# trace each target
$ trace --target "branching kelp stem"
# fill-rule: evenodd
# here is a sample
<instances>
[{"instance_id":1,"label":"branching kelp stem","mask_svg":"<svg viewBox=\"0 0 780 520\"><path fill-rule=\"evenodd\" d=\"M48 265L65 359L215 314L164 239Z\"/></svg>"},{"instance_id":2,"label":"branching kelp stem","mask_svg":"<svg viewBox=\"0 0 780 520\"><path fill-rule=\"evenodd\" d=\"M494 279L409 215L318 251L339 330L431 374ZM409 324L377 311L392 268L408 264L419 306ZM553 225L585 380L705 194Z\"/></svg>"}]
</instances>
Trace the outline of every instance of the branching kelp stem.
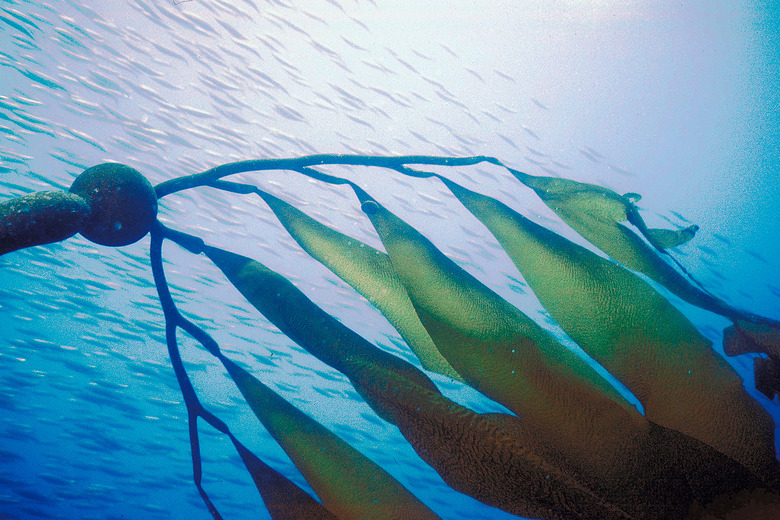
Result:
<instances>
[{"instance_id":1,"label":"branching kelp stem","mask_svg":"<svg viewBox=\"0 0 780 520\"><path fill-rule=\"evenodd\" d=\"M342 154L319 154L292 158L247 160L221 165L199 173L162 182L154 188L158 198L180 191L201 186L209 186L235 192L242 193L235 183L221 184L219 180L226 176L254 171L286 170L293 171L330 184L339 185L348 185L357 192L363 191L351 181L317 171L311 167L330 165L378 167L393 170L410 177L425 178L433 177L442 178L439 174L412 169L407 165L448 166L469 166L485 162L504 168L524 185L535 176L509 167L496 158L488 156L450 157L417 155L403 156L373 156ZM657 253L671 261L695 287L690 287L696 294L695 304L733 320L744 320L773 327L780 327L780 322L732 307L712 294L668 251L659 247L649 235L648 230L635 205L623 196L626 201L627 220ZM251 189L243 193L252 193Z\"/></svg>"},{"instance_id":2,"label":"branching kelp stem","mask_svg":"<svg viewBox=\"0 0 780 520\"><path fill-rule=\"evenodd\" d=\"M407 156L373 156L329 154L320 154L294 158L278 159L264 159L241 161L218 166L200 173L169 180L157 185L155 189L158 198L180 191L199 186L209 185L214 181L226 176L253 171L284 170L300 171L301 168L324 165L364 166L394 169L410 164L421 164L439 166L467 166L485 162L505 167L498 159L486 156L458 157L424 156L419 155Z\"/></svg>"},{"instance_id":3,"label":"branching kelp stem","mask_svg":"<svg viewBox=\"0 0 780 520\"><path fill-rule=\"evenodd\" d=\"M183 364L176 337L177 328L181 328L196 340L210 353L222 361L226 360L217 343L208 333L181 314L177 309L165 277L162 259L162 244L167 237L193 254L201 254L205 246L203 240L192 235L167 228L157 220L151 231L151 242L150 259L155 283L164 314L168 352L187 409L193 469L194 482L204 502L215 520L222 520L222 517L202 487L202 467L197 420L201 418L218 431L228 436L240 455L242 460L254 477L258 475L265 479L269 477L284 478L248 450L232 433L227 425L203 406L199 399Z\"/></svg>"}]
</instances>

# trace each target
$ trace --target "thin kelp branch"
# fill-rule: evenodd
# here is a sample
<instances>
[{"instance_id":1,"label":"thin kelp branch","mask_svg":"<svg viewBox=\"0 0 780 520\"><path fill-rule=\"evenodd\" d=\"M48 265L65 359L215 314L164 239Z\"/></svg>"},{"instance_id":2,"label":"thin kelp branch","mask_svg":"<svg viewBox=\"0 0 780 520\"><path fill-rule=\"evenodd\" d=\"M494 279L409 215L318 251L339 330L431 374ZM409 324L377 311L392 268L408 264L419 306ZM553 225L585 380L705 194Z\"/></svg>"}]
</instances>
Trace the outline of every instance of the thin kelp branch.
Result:
<instances>
[{"instance_id":1,"label":"thin kelp branch","mask_svg":"<svg viewBox=\"0 0 780 520\"><path fill-rule=\"evenodd\" d=\"M408 168L409 164L420 164L442 166L466 166L487 162L504 168L522 183L534 189L546 202L559 196L558 190L565 185L564 193L570 195L583 189L595 190L603 197L621 202L625 212L623 221L628 221L638 232L637 240L642 236L657 253L669 259L701 294L697 298L721 315L743 317L753 321L760 317L732 308L710 293L656 238L661 230L648 228L631 199L628 194L621 196L604 187L560 179L530 175L508 166L496 158L487 156L459 157L424 156L380 156L321 154L285 159L261 159L241 161L218 166L197 174L170 180L157 185L155 189L158 198L190 188L212 184L216 180L235 174L256 171L283 170L295 171L331 184L341 184L350 183L343 179L318 172L309 167L322 165L367 166L391 169L408 176L422 178L440 175ZM695 229L687 239L678 239L680 243L692 238ZM572 225L566 217L560 215L568 224Z\"/></svg>"},{"instance_id":2,"label":"thin kelp branch","mask_svg":"<svg viewBox=\"0 0 780 520\"><path fill-rule=\"evenodd\" d=\"M199 254L204 246L203 239L168 228L158 221L152 230L152 248L150 256L156 285L166 321L166 340L171 361L187 408L195 484L205 504L216 520L221 520L221 516L201 485L202 469L197 421L199 417L220 432L229 437L250 474L273 520L335 520L334 516L323 506L286 477L266 464L242 444L232 433L226 423L205 408L199 400L183 365L176 339L176 329L181 328L197 341L210 353L216 357L227 367L231 362L223 355L217 342L203 329L181 314L176 307L164 274L161 252L163 239L167 238L195 254Z\"/></svg>"},{"instance_id":3,"label":"thin kelp branch","mask_svg":"<svg viewBox=\"0 0 780 520\"><path fill-rule=\"evenodd\" d=\"M321 165L367 166L385 168L392 168L410 164L420 164L444 166L465 166L486 162L498 165L502 165L496 158L484 156L460 157L450 157L415 155L409 156L376 156L358 155L320 154L295 158L279 159L261 159L241 161L218 166L200 173L174 179L159 184L154 188L158 198L180 191L209 184L215 180L235 174L256 171L281 170L299 170L306 167Z\"/></svg>"},{"instance_id":4,"label":"thin kelp branch","mask_svg":"<svg viewBox=\"0 0 780 520\"><path fill-rule=\"evenodd\" d=\"M440 175L432 172L423 171L419 170L406 166L398 166L391 168L394 170L406 176L417 178L437 178L441 177Z\"/></svg>"},{"instance_id":5,"label":"thin kelp branch","mask_svg":"<svg viewBox=\"0 0 780 520\"><path fill-rule=\"evenodd\" d=\"M436 520L437 516L388 473L322 425L312 419L281 397L255 377L222 354L218 345L209 334L177 313L177 325L189 333L221 362L256 416L285 451L329 509L343 519L357 519ZM201 249L202 241L185 233L169 230L160 224L156 231L194 251ZM232 254L218 248L206 247L202 249L212 261ZM421 375L420 383L435 389L434 384ZM280 288L263 288L259 291L276 294ZM307 511L306 519L315 518ZM385 360L380 357L377 361L381 364ZM323 356L327 348L323 345ZM338 472L346 472L347 476Z\"/></svg>"},{"instance_id":6,"label":"thin kelp branch","mask_svg":"<svg viewBox=\"0 0 780 520\"><path fill-rule=\"evenodd\" d=\"M204 185L205 186L241 194L249 194L253 193L262 197L266 193L253 185L221 180L216 180ZM313 179L333 185L341 185L356 186L353 182L347 179L323 173L313 168L307 167L301 167L290 171L296 172Z\"/></svg>"},{"instance_id":7,"label":"thin kelp branch","mask_svg":"<svg viewBox=\"0 0 780 520\"><path fill-rule=\"evenodd\" d=\"M151 232L150 260L155 284L164 314L167 346L170 360L184 400L187 411L193 467L194 482L204 502L215 520L222 520L221 516L202 486L202 465L197 423L197 418L205 415L205 410L199 400L183 364L176 337L177 328L183 324L183 318L176 307L166 280L162 260L162 246L164 239L164 232L160 224L152 227Z\"/></svg>"}]
</instances>

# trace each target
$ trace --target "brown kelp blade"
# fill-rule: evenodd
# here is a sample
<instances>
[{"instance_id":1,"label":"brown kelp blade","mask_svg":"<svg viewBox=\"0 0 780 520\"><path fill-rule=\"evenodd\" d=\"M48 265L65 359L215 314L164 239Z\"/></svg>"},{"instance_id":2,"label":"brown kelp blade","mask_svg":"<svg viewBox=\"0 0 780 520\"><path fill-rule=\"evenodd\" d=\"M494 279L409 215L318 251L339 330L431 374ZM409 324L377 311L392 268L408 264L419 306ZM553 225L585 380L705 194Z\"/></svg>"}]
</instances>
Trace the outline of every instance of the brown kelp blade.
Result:
<instances>
[{"instance_id":1,"label":"brown kelp blade","mask_svg":"<svg viewBox=\"0 0 780 520\"><path fill-rule=\"evenodd\" d=\"M422 235L365 194L358 192L364 207L376 229L423 322L440 351L471 386L513 410L559 450L569 453L585 472L596 474L611 464L622 465L621 450L632 450L629 439L641 438L647 426L645 419L584 360L566 348L530 319L467 273L437 249Z\"/></svg>"},{"instance_id":2,"label":"brown kelp blade","mask_svg":"<svg viewBox=\"0 0 780 520\"><path fill-rule=\"evenodd\" d=\"M711 349L711 345L678 309L637 275L550 230L531 221L495 199L473 192L445 179L445 183L466 208L490 230L515 264L544 307L569 336L634 393L643 405L647 419L701 440L762 474L775 466L774 427L770 415L746 393L738 374Z\"/></svg>"},{"instance_id":3,"label":"brown kelp blade","mask_svg":"<svg viewBox=\"0 0 780 520\"><path fill-rule=\"evenodd\" d=\"M726 354L731 356L745 353L760 352L768 354L768 359L760 358L754 359L754 376L756 389L770 399L774 399L775 395L780 393L780 328L772 323L763 323L758 320L734 319L732 325L724 329L723 347Z\"/></svg>"},{"instance_id":4,"label":"brown kelp blade","mask_svg":"<svg viewBox=\"0 0 780 520\"><path fill-rule=\"evenodd\" d=\"M320 503L315 500L306 492L286 477L269 466L240 444L234 441L235 446L262 497L269 514L273 520L338 520L338 518Z\"/></svg>"},{"instance_id":5,"label":"brown kelp blade","mask_svg":"<svg viewBox=\"0 0 780 520\"><path fill-rule=\"evenodd\" d=\"M518 417L500 414L480 415L443 397L423 373L404 361L386 354L321 310L289 281L249 258L208 247L207 253L249 301L281 330L312 354L347 375L357 390L378 414L397 426L421 456L455 489L511 513L542 518L563 518L561 514L567 511L591 512L589 518L625 518L618 507L609 503L569 475L568 470L556 463L560 456L552 451L548 460L537 452L533 442L534 436L522 430ZM558 502L558 509L551 507Z\"/></svg>"},{"instance_id":6,"label":"brown kelp blade","mask_svg":"<svg viewBox=\"0 0 780 520\"><path fill-rule=\"evenodd\" d=\"M246 257L215 248L206 248L206 254L223 272L231 282L258 311L291 339L320 360L346 375L363 398L386 420L393 422L391 411L372 399L371 380L366 378L360 369L365 365L355 363L356 359L381 366L386 370L398 372L400 376L412 381L424 388L437 391L436 386L424 373L405 361L376 347L318 307L287 279L258 262Z\"/></svg>"},{"instance_id":7,"label":"brown kelp blade","mask_svg":"<svg viewBox=\"0 0 780 520\"><path fill-rule=\"evenodd\" d=\"M699 228L697 225L692 225L685 228L677 230L664 229L660 228L647 228L646 233L650 243L660 250L668 249L679 246L688 242L693 239Z\"/></svg>"},{"instance_id":8,"label":"brown kelp blade","mask_svg":"<svg viewBox=\"0 0 780 520\"><path fill-rule=\"evenodd\" d=\"M655 508L669 514L668 504L659 505L664 499L659 495L651 506L627 503L625 489L634 487L637 481L634 475L621 486L621 493L613 495L597 485L593 490L587 482L580 481L562 460L566 458L566 454L551 452L536 436L525 429L523 420L513 415L499 413L479 414L454 402L437 392L433 392L376 365L366 363L364 370L371 375L376 399L383 401L385 406L394 410L395 423L418 454L439 473L452 488L505 511L525 517L551 519L565 518L596 519L633 519L635 511ZM600 482L612 481L609 477ZM609 502L614 497L618 503ZM649 493L642 493L646 499Z\"/></svg>"},{"instance_id":9,"label":"brown kelp blade","mask_svg":"<svg viewBox=\"0 0 780 520\"><path fill-rule=\"evenodd\" d=\"M321 499L324 505L340 519L349 520L376 519L437 519L438 517L395 479L375 463L320 424L283 399L245 370L226 358L220 359L254 413L284 450Z\"/></svg>"},{"instance_id":10,"label":"brown kelp blade","mask_svg":"<svg viewBox=\"0 0 780 520\"><path fill-rule=\"evenodd\" d=\"M460 377L439 352L422 325L403 286L398 279L386 254L358 240L341 233L319 222L293 206L267 193L259 192L266 202L286 229L308 254L322 263L378 308L404 339L418 358L425 369L459 380Z\"/></svg>"},{"instance_id":11,"label":"brown kelp blade","mask_svg":"<svg viewBox=\"0 0 780 520\"><path fill-rule=\"evenodd\" d=\"M772 483L763 481L739 463L704 443L677 431L649 423L647 434L634 438L619 467L602 468L603 473L594 478L582 474L576 464L571 464L569 451L552 451L539 436L529 433L523 419L502 413L476 414L440 395L398 379L394 373L377 373L376 391L389 400L388 406L396 408L396 423L420 456L431 464L452 487L511 513L534 518L625 518L660 519L687 518L691 503L708 504L716 500L727 502L734 495L745 490L765 489ZM597 457L600 450L614 448L604 439L604 446L591 446L592 453ZM380 372L382 367L372 366L368 370ZM442 461L458 461L443 466Z\"/></svg>"},{"instance_id":12,"label":"brown kelp blade","mask_svg":"<svg viewBox=\"0 0 780 520\"><path fill-rule=\"evenodd\" d=\"M659 251L693 236L695 229L690 228L678 231L676 236L667 235L662 231L647 228L632 200L632 193L623 196L600 186L558 178L530 175L508 168L511 173L521 182L532 189L559 217L584 238L614 259L630 269L643 273L687 302L728 318L736 324L724 337L724 349L727 354L747 352L761 352L769 354L780 370L780 353L777 348L780 343L780 321L756 315L733 307L699 287L662 258ZM780 385L774 383L761 390L771 399L780 389ZM623 223L629 222L641 231L646 241Z\"/></svg>"}]
</instances>

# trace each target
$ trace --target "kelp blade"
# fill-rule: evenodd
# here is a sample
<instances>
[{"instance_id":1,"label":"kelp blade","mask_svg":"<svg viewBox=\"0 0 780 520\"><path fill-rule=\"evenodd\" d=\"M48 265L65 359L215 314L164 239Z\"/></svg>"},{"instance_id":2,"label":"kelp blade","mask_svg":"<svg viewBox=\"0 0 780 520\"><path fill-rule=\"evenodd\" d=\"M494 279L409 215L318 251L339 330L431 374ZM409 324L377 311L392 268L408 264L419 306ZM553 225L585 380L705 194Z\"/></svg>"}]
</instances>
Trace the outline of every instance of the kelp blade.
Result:
<instances>
[{"instance_id":1,"label":"kelp blade","mask_svg":"<svg viewBox=\"0 0 780 520\"><path fill-rule=\"evenodd\" d=\"M342 520L387 519L437 519L437 516L396 480L376 464L334 434L283 399L242 368L224 357L222 362L252 410L293 461L328 509Z\"/></svg>"},{"instance_id":2,"label":"kelp blade","mask_svg":"<svg viewBox=\"0 0 780 520\"><path fill-rule=\"evenodd\" d=\"M770 415L746 393L738 374L712 350L710 342L699 333L686 317L648 284L624 268L526 218L500 202L445 180L444 182L469 211L485 224L518 268L545 308L568 335L634 393L643 405L648 419L697 438L762 474L775 468L774 427Z\"/></svg>"},{"instance_id":3,"label":"kelp blade","mask_svg":"<svg viewBox=\"0 0 780 520\"><path fill-rule=\"evenodd\" d=\"M376 377L386 389L380 393L390 398L396 411L397 422L402 432L415 431L415 436L405 435L417 452L434 467L441 468L441 461L451 460L446 471L438 470L444 480L457 489L508 512L533 518L596 518L604 520L614 518L659 519L667 520L687 518L691 504L708 504L718 500L728 503L735 494L747 490L764 490L764 496L772 500L778 500L777 494L765 492L769 483L757 478L745 467L711 447L677 431L649 423L648 435L636 437L631 449L623 452L625 457L618 468L603 468L601 475L584 475L578 465L570 462L570 453L558 451L551 452L543 439L526 429L525 421L515 416L500 413L476 414L440 395L396 379L395 373ZM592 452L598 455L599 448L593 445ZM609 439L601 439L608 449Z\"/></svg>"},{"instance_id":4,"label":"kelp blade","mask_svg":"<svg viewBox=\"0 0 780 520\"><path fill-rule=\"evenodd\" d=\"M242 445L234 441L235 446L261 495L272 520L337 520L339 519L302 489L280 473L271 468Z\"/></svg>"},{"instance_id":5,"label":"kelp blade","mask_svg":"<svg viewBox=\"0 0 780 520\"><path fill-rule=\"evenodd\" d=\"M372 380L363 373L364 361L382 367L387 371L392 371L424 388L438 392L437 388L424 373L405 361L376 347L318 307L287 279L255 260L216 248L208 248L206 252L211 260L219 267L231 282L258 311L290 338L320 360L346 375L360 395L386 420L393 422L392 411L383 407L381 402L374 400L372 389Z\"/></svg>"},{"instance_id":6,"label":"kelp blade","mask_svg":"<svg viewBox=\"0 0 780 520\"><path fill-rule=\"evenodd\" d=\"M458 380L463 380L438 351L419 320L404 288L398 279L386 254L358 240L341 233L319 222L293 206L269 194L261 192L261 196L266 202L286 229L308 254L322 263L356 290L380 310L400 334L416 355L424 368Z\"/></svg>"},{"instance_id":7,"label":"kelp blade","mask_svg":"<svg viewBox=\"0 0 780 520\"><path fill-rule=\"evenodd\" d=\"M281 330L312 354L347 375L357 390L378 414L397 426L419 454L455 489L508 512L526 516L555 519L567 511L578 511L589 518L628 518L620 509L568 474L568 469L556 463L562 456L534 444L534 436L525 431L517 417L501 414L480 415L442 396L422 372L405 362L388 356L320 309L290 282L253 259L209 247L207 253L249 301Z\"/></svg>"},{"instance_id":8,"label":"kelp blade","mask_svg":"<svg viewBox=\"0 0 780 520\"><path fill-rule=\"evenodd\" d=\"M600 186L564 179L529 175L510 168L510 172L521 182L535 191L540 198L565 222L587 240L612 258L630 269L643 273L689 303L731 319L737 325L725 339L723 348L727 352L764 352L780 360L780 322L737 309L698 287L661 257L657 251L676 243L683 243L694 235L690 228L678 231L676 237L663 237L662 231L647 228L630 199ZM625 225L628 220L642 231L653 247ZM775 385L765 392L771 399L780 389L780 385Z\"/></svg>"},{"instance_id":9,"label":"kelp blade","mask_svg":"<svg viewBox=\"0 0 780 520\"><path fill-rule=\"evenodd\" d=\"M690 303L722 314L729 311L725 303L716 301L709 295L691 285L685 277L660 257L652 246L623 223L630 221L647 230L631 200L608 189L596 185L558 178L530 175L510 169L511 173L524 184L529 187L567 224L589 242L629 269L643 273Z\"/></svg>"},{"instance_id":10,"label":"kelp blade","mask_svg":"<svg viewBox=\"0 0 780 520\"><path fill-rule=\"evenodd\" d=\"M419 455L434 468L450 486L485 503L520 516L549 519L577 517L584 519L625 519L633 516L607 500L602 489L592 490L560 463L561 454L550 454L537 437L525 430L522 419L512 415L499 413L479 414L454 402L440 394L421 387L375 365L367 365L366 371L374 374L375 388L378 398L387 401L386 406L394 409L395 423Z\"/></svg>"}]
</instances>

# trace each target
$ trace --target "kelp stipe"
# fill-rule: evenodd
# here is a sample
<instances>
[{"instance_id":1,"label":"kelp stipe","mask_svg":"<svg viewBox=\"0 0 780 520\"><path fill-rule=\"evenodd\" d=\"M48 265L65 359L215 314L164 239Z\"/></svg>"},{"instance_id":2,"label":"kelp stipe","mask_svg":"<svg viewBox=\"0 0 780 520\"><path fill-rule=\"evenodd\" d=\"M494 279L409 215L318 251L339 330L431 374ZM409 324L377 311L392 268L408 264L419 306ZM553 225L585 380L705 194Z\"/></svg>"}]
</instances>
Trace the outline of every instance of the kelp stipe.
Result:
<instances>
[{"instance_id":1,"label":"kelp stipe","mask_svg":"<svg viewBox=\"0 0 780 520\"><path fill-rule=\"evenodd\" d=\"M198 435L198 418L229 437L254 480L273 518L350 518L377 515L432 519L434 514L388 479L381 496L364 495L363 505L346 503L351 492L334 483L313 484L323 472L301 468L314 488L322 491L324 506L251 454L219 419L201 405L178 353L177 330L184 330L221 361L259 416L276 429L276 437L291 450L303 449L295 428L306 430L306 419L242 368L225 357L212 337L176 310L162 270L162 243L168 238L195 254L205 253L230 273L233 264L272 283L302 308L304 323L317 313L281 277L246 259L204 244L198 237L166 228L155 219L158 199L182 190L202 186L263 196L257 188L222 181L223 177L246 171L289 170L327 182L352 186L388 249L388 258L420 320L447 365L426 360L423 365L446 374L449 366L465 381L511 405L520 415L478 414L445 398L423 372L367 343L354 339L341 343L352 331L325 326L331 317L323 312L310 340L285 315L284 301L259 291L258 308L292 338L317 357L345 373L378 414L395 424L418 452L452 487L507 511L540 518L685 518L692 506L699 511L712 502L711 511L723 511L761 502L765 511L777 512L775 492L778 474L771 467L758 478L740 464L698 440L657 425L638 414L610 385L565 349L560 349L512 306L460 272L458 267L352 182L317 171L319 165L370 166L419 177L440 176L411 169L411 165L466 166L484 162L504 166L495 158L479 157L317 155L296 158L241 161L151 186L133 169L115 163L89 168L67 193L57 192L31 195L0 203L0 252L66 239L78 231L95 242L115 246L131 243L152 231L151 264L165 318L167 350L187 408L195 485L214 518L222 518L201 485L202 473ZM621 197L602 188L585 185L594 196L572 210L588 226L614 236L625 235L625 219L645 237L632 233L627 238L660 250L690 239L694 229L671 232L646 229L629 195ZM266 195L290 233L317 258L341 238ZM774 321L743 313L734 314L735 327L762 326L732 339L732 352L754 349L755 342L772 345ZM508 168L514 176L548 196L566 197L580 190L580 183L558 179L544 181ZM386 284L387 270L361 279L361 268L338 261L333 270L354 270L343 279L358 287ZM764 378L756 381L771 392L773 359L764 360ZM232 274L241 293L256 291L246 277ZM364 499L387 499L388 509L374 512ZM479 320L463 321L451 308L460 305ZM512 353L510 336L532 338ZM409 263L404 251L417 251L418 264ZM524 363L513 362L516 354L522 353ZM496 378L484 377L484 371L495 372ZM457 344L468 340L471 351ZM126 181L129 190L114 187ZM576 440L579 432L591 441ZM335 450L354 454L350 447ZM378 466L367 473L382 474ZM289 426L273 426L276 419ZM138 196L123 198L130 190ZM508 364L495 363L498 356Z\"/></svg>"}]
</instances>

